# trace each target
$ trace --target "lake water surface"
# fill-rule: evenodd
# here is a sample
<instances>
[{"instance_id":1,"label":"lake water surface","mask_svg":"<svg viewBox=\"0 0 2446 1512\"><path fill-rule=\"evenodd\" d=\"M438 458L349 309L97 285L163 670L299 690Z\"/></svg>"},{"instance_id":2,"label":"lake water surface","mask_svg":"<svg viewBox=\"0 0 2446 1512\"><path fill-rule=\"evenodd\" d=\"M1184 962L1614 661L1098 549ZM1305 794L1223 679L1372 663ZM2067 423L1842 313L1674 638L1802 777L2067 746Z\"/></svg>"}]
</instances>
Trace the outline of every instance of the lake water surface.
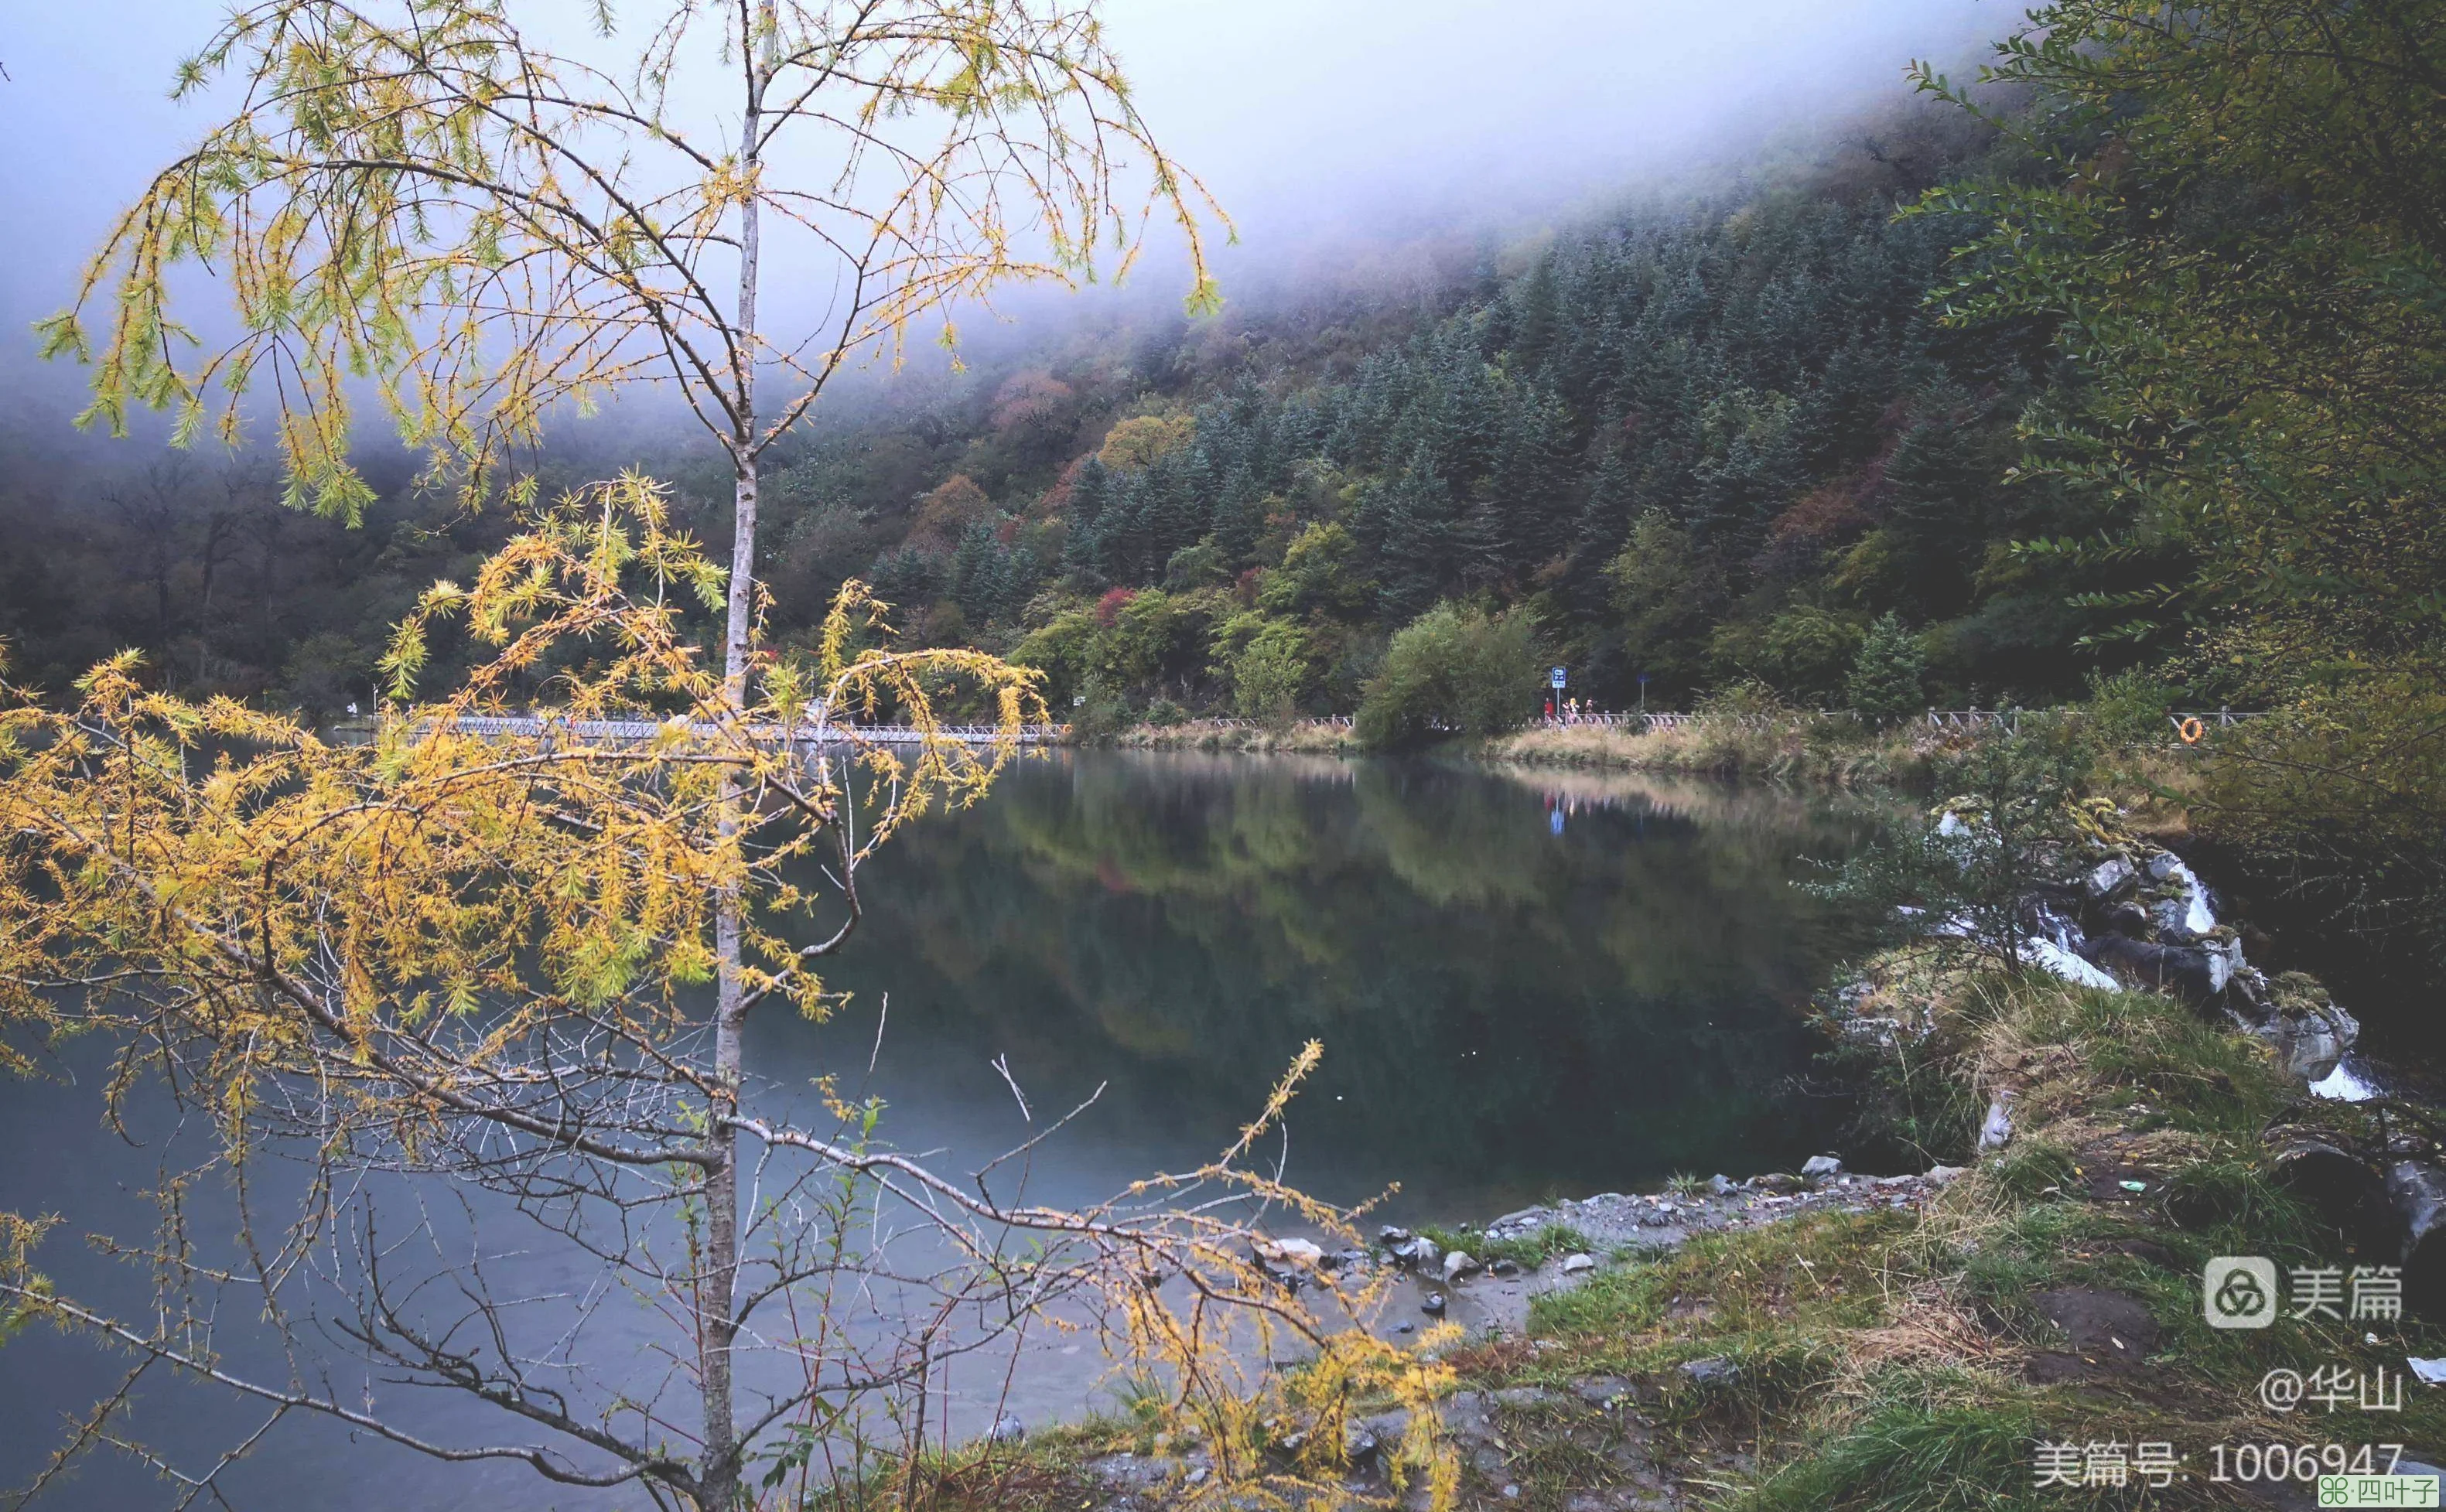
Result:
<instances>
[{"instance_id":1,"label":"lake water surface","mask_svg":"<svg viewBox=\"0 0 2446 1512\"><path fill-rule=\"evenodd\" d=\"M1773 791L1563 774L1499 775L1454 767L1306 758L1086 752L1020 765L977 811L910 831L863 874L867 920L828 980L856 996L823 1028L774 1017L759 1026L761 1063L778 1077L843 1071L891 1103L884 1127L900 1138L979 1156L1023 1135L1017 1106L989 1062L1004 1056L1032 1105L1065 1108L1107 1085L1046 1174L1048 1197L1095 1196L1121 1174L1198 1161L1227 1144L1307 1039L1326 1050L1290 1119L1289 1175L1317 1194L1351 1202L1400 1183L1399 1211L1430 1220L1480 1219L1537 1198L1660 1183L1674 1172L1757 1169L1813 1153L1818 1133L1787 1086L1812 1048L1799 1020L1826 964L1827 932L1794 881L1852 843L1857 812ZM883 1036L873 1077L862 1075L881 1014Z\"/></svg>"},{"instance_id":2,"label":"lake water surface","mask_svg":"<svg viewBox=\"0 0 2446 1512\"><path fill-rule=\"evenodd\" d=\"M914 825L860 875L865 923L827 980L854 997L827 1024L771 1015L751 1025L748 1063L773 1103L799 1102L815 1077L888 1103L879 1134L958 1172L971 1169L1031 1132L998 1059L1041 1123L1103 1089L1093 1107L1027 1162L1028 1197L1063 1203L1095 1200L1155 1169L1193 1167L1229 1143L1307 1040L1326 1052L1269 1155L1297 1185L1345 1203L1400 1186L1386 1212L1406 1220L1480 1220L1542 1198L1652 1185L1674 1174L1786 1167L1823 1145L1819 1107L1793 1085L1814 1047L1801 1020L1834 943L1797 880L1855 842L1865 818L1846 804L1774 792L1578 774L1498 774L1422 763L1079 751L1021 762L978 808ZM69 1234L112 1229L141 1239L168 1127L133 1145L103 1129L90 1080L0 1088L0 1208L61 1213ZM236 1505L302 1512L340 1509L607 1507L638 1502L548 1491L516 1467L445 1467L310 1425L286 1425L229 1481ZM105 1389L115 1367L82 1345L30 1333L0 1348L0 1486L24 1481L62 1420ZM187 1456L209 1454L253 1423L206 1390L160 1381L139 1392L139 1427ZM103 1459L36 1505L104 1508L170 1505L171 1495L139 1466ZM1092 1361L1032 1360L1018 1396L1033 1420L1099 1404ZM46 1246L44 1263L69 1290L125 1303L142 1287L65 1234ZM506 1284L570 1285L540 1255ZM437 1431L481 1427L446 1405L431 1410ZM244 1354L244 1318L232 1318L225 1347Z\"/></svg>"}]
</instances>

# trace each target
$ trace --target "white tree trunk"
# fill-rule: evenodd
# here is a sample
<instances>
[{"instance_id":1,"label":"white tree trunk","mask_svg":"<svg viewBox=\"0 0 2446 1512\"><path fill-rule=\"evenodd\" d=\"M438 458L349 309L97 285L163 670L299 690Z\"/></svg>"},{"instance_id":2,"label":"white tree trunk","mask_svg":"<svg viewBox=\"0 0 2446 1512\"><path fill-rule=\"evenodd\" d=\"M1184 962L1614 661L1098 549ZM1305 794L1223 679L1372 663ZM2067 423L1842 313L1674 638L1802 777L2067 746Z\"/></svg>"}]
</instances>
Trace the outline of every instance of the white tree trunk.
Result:
<instances>
[{"instance_id":1,"label":"white tree trunk","mask_svg":"<svg viewBox=\"0 0 2446 1512\"><path fill-rule=\"evenodd\" d=\"M732 559L724 640L724 698L735 715L747 707L755 591L755 552L761 459L755 401L755 368L761 229L756 191L762 96L769 62L757 37L741 38L747 85L739 144L749 191L741 203L740 274L734 337L734 383L737 404L731 436L735 483ZM743 1482L734 1407L733 1358L740 1238L736 1135L721 1123L715 1145L723 1159L707 1175L704 1253L700 1260L696 1304L704 1424L703 1512L733 1512ZM735 1114L743 1070L743 1035L747 1007L742 976L743 902L737 889L724 889L717 913L718 984L715 1033L715 1072L729 1106L715 1110L717 1115ZM720 825L726 839L739 833L742 796L725 776ZM772 34L773 0L763 0L757 16L768 38Z\"/></svg>"}]
</instances>

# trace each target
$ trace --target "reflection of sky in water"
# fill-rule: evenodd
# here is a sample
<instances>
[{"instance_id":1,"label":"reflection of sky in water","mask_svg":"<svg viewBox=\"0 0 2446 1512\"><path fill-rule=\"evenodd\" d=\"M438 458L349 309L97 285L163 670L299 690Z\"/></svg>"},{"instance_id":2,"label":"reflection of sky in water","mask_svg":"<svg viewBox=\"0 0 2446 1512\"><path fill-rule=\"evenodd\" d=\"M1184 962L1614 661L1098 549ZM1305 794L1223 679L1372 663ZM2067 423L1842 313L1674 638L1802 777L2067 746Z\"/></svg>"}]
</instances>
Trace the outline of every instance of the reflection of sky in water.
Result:
<instances>
[{"instance_id":1,"label":"reflection of sky in water","mask_svg":"<svg viewBox=\"0 0 2446 1512\"><path fill-rule=\"evenodd\" d=\"M1852 830L1841 814L1783 796L1564 774L1515 780L1428 766L1082 753L1023 764L980 809L913 827L863 876L866 921L831 978L856 998L826 1026L769 1015L750 1029L757 1101L814 1117L812 1079L830 1073L844 1095L885 1097L884 1137L963 1175L1103 1088L1075 1125L990 1178L998 1195L1066 1203L1104 1197L1153 1169L1193 1167L1228 1144L1305 1040L1323 1040L1326 1057L1265 1155L1319 1194L1351 1202L1401 1184L1394 1213L1481 1218L1538 1195L1634 1186L1680 1169L1740 1171L1809 1153L1815 1130L1777 1091L1810 1050L1796 1018L1822 959L1795 857L1839 852ZM158 1115L134 1146L98 1128L99 1045L76 1053L80 1085L13 1086L0 1102L0 1209L63 1213L68 1226L41 1258L72 1290L122 1306L142 1297L141 1277L94 1260L76 1236L97 1227L142 1238L165 1147ZM545 1489L521 1468L445 1466L315 1424L289 1426L235 1480L239 1504L351 1511L447 1506L606 1508L636 1500ZM106 1391L122 1363L37 1329L0 1348L0 1484L22 1484L50 1441L40 1428ZM1032 1422L1109 1404L1105 1365L1074 1338L1045 1335L1019 1368L980 1355L951 1381L961 1431L981 1429L1009 1378L1014 1405ZM260 1420L217 1393L159 1382L138 1393L138 1426L191 1456L223 1448ZM507 1295L570 1294L589 1284L588 1266L517 1222L495 1229L493 1284ZM642 1308L612 1308L587 1337L587 1363L613 1381L672 1344ZM168 1505L162 1486L140 1466L93 1462L49 1505L114 1508ZM357 1364L336 1374L423 1426L473 1438L492 1420L448 1396L424 1401ZM259 1208L292 1201L303 1171L273 1163L254 1173ZM238 1307L217 1341L238 1364L271 1366ZM228 1191L213 1177L189 1204L201 1223L228 1223ZM1031 1103L1031 1127L992 1062L1000 1056ZM384 1203L396 1217L407 1194L394 1182Z\"/></svg>"}]
</instances>

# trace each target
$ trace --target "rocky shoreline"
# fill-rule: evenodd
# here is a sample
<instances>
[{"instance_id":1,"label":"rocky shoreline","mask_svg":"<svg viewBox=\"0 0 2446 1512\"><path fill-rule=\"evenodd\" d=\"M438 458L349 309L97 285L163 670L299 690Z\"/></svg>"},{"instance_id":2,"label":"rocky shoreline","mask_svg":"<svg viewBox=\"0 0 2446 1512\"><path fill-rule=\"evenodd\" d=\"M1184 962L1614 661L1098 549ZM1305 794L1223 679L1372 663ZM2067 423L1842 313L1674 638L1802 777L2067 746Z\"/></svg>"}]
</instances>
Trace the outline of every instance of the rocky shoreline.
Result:
<instances>
[{"instance_id":1,"label":"rocky shoreline","mask_svg":"<svg viewBox=\"0 0 2446 1512\"><path fill-rule=\"evenodd\" d=\"M1702 1234L1760 1227L1803 1215L1916 1208L1963 1173L1942 1165L1920 1175L1870 1176L1844 1171L1834 1156L1807 1162L1803 1174L1771 1173L1737 1181L1719 1174L1690 1192L1604 1193L1520 1209L1461 1232L1498 1246L1565 1229L1586 1242L1585 1249L1559 1250L1533 1267L1499 1260L1488 1263L1405 1228L1384 1226L1371 1248L1327 1251L1309 1240L1265 1241L1256 1258L1289 1285L1313 1284L1316 1275L1390 1265L1403 1274L1371 1330L1392 1338L1412 1335L1431 1321L1457 1325L1462 1349L1523 1337L1533 1299L1581 1286L1612 1260L1661 1255ZM1640 1409L1657 1395L1653 1384L1616 1375L1590 1375L1560 1386L1455 1391L1437 1405L1441 1432L1471 1470L1508 1500L1516 1500L1504 1423L1526 1412L1568 1424L1582 1418L1628 1484L1571 1512L1658 1512L1685 1505L1661 1455L1652 1451ZM1114 1452L1092 1457L1080 1466L1103 1490L1100 1512L1133 1512L1171 1505L1211 1481L1214 1465L1203 1449L1188 1447L1170 1453ZM1409 1428L1408 1411L1398 1409L1355 1419L1345 1431L1345 1490L1354 1497L1381 1501L1391 1492L1388 1457ZM1692 1386L1721 1390L1737 1382L1740 1368L1728 1358L1687 1361L1679 1369ZM1751 1468L1747 1455L1728 1451L1708 1468L1738 1475ZM1414 1478L1403 1502L1412 1510L1428 1506L1427 1485ZM1287 1461L1305 1446L1305 1436L1294 1431L1274 1442Z\"/></svg>"},{"instance_id":2,"label":"rocky shoreline","mask_svg":"<svg viewBox=\"0 0 2446 1512\"><path fill-rule=\"evenodd\" d=\"M2163 992L2215 1014L2267 1043L2280 1067L2321 1095L2359 1101L2369 1090L2344 1069L2361 1026L2313 977L2295 971L2269 976L2246 960L2241 931L2220 920L2212 893L2181 858L2167 849L2116 831L2117 816L2102 802L2088 815L2096 835L2086 846L2046 846L2033 858L2040 874L2018 903L2023 962L2079 985L2109 989L2140 988ZM1857 980L1839 994L1833 1013L1842 1034L1888 1045L1925 1032L1925 1021L1877 1011L1867 1003L1872 988ZM1986 841L1985 821L1959 798L1945 808L1936 835L1962 847ZM1959 937L1972 932L1964 921L1936 921L1928 934Z\"/></svg>"},{"instance_id":3,"label":"rocky shoreline","mask_svg":"<svg viewBox=\"0 0 2446 1512\"><path fill-rule=\"evenodd\" d=\"M1611 1257L1663 1254L1701 1233L1754 1228L1815 1211L1856 1212L1916 1206L1961 1173L1941 1166L1920 1175L1872 1176L1847 1172L1833 1155L1809 1161L1804 1174L1770 1173L1738 1181L1718 1174L1693 1191L1643 1194L1604 1193L1520 1209L1461 1233L1500 1246L1559 1229L1573 1233L1586 1247L1557 1252L1536 1267L1522 1267L1499 1260L1484 1265L1464 1250L1447 1251L1406 1229L1382 1229L1376 1258L1406 1272L1400 1303L1389 1312L1383 1328L1394 1333L1409 1332L1402 1308L1459 1325L1469 1338L1501 1337L1520 1334L1535 1297L1575 1287Z\"/></svg>"}]
</instances>

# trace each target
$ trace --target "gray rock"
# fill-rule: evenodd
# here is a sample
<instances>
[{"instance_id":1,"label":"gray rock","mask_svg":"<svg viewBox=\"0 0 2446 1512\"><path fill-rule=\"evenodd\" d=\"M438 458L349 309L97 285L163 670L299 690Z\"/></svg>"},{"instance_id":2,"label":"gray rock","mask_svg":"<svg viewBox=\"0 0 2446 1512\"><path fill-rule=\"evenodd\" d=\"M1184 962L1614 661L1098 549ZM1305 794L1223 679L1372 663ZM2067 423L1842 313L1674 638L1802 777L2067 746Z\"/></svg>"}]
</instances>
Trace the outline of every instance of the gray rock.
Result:
<instances>
[{"instance_id":1,"label":"gray rock","mask_svg":"<svg viewBox=\"0 0 2446 1512\"><path fill-rule=\"evenodd\" d=\"M1999 1092L1993 1099L1983 1122L1977 1147L1982 1152L2004 1148L2012 1138L2013 1127L2009 1113L2011 1092Z\"/></svg>"},{"instance_id":2,"label":"gray rock","mask_svg":"<svg viewBox=\"0 0 2446 1512\"><path fill-rule=\"evenodd\" d=\"M1466 1276L1473 1275L1483 1268L1476 1259L1464 1250L1453 1250L1442 1258L1441 1273L1446 1285L1454 1284Z\"/></svg>"},{"instance_id":3,"label":"gray rock","mask_svg":"<svg viewBox=\"0 0 2446 1512\"><path fill-rule=\"evenodd\" d=\"M1106 1484L1124 1492L1143 1490L1161 1484L1173 1474L1174 1463L1158 1457L1141 1458L1130 1451L1124 1450L1087 1461L1084 1467Z\"/></svg>"},{"instance_id":4,"label":"gray rock","mask_svg":"<svg viewBox=\"0 0 2446 1512\"><path fill-rule=\"evenodd\" d=\"M1805 1178L1819 1178L1834 1176L1842 1170L1841 1161L1836 1156L1822 1154L1811 1157L1803 1164L1800 1174Z\"/></svg>"},{"instance_id":5,"label":"gray rock","mask_svg":"<svg viewBox=\"0 0 2446 1512\"><path fill-rule=\"evenodd\" d=\"M1594 1270L1598 1264L1593 1257L1585 1253L1575 1253L1562 1259L1559 1268L1560 1273L1567 1276L1580 1274Z\"/></svg>"},{"instance_id":6,"label":"gray rock","mask_svg":"<svg viewBox=\"0 0 2446 1512\"><path fill-rule=\"evenodd\" d=\"M2136 882L2136 871L2128 859L2114 855L2090 871L2084 881L2084 890L2093 902L2104 902Z\"/></svg>"},{"instance_id":7,"label":"gray rock","mask_svg":"<svg viewBox=\"0 0 2446 1512\"><path fill-rule=\"evenodd\" d=\"M2193 937L2187 924L2189 909L2187 898L2160 898L2150 904L2148 912L2151 924L2159 940L2170 944L2181 945L2192 943Z\"/></svg>"},{"instance_id":8,"label":"gray rock","mask_svg":"<svg viewBox=\"0 0 2446 1512\"><path fill-rule=\"evenodd\" d=\"M1508 1259L1497 1259L1490 1263L1487 1267L1489 1274L1501 1278L1507 1278L1518 1275L1521 1268L1516 1262Z\"/></svg>"},{"instance_id":9,"label":"gray rock","mask_svg":"<svg viewBox=\"0 0 2446 1512\"><path fill-rule=\"evenodd\" d=\"M1277 1240L1257 1240L1251 1245L1255 1258L1263 1264L1272 1267L1315 1267L1324 1260L1324 1252L1321 1246L1308 1240L1292 1238Z\"/></svg>"},{"instance_id":10,"label":"gray rock","mask_svg":"<svg viewBox=\"0 0 2446 1512\"><path fill-rule=\"evenodd\" d=\"M1732 1195L1737 1189L1737 1185L1722 1173L1709 1177L1708 1187L1711 1194L1720 1197Z\"/></svg>"},{"instance_id":11,"label":"gray rock","mask_svg":"<svg viewBox=\"0 0 2446 1512\"><path fill-rule=\"evenodd\" d=\"M2256 1035L2268 1042L2280 1068L2307 1082L2320 1081L2331 1074L2359 1039L2360 1025L2354 1016L2335 1003L2316 979L2301 973L2285 973L2272 981L2253 968L2236 975L2229 1007Z\"/></svg>"},{"instance_id":12,"label":"gray rock","mask_svg":"<svg viewBox=\"0 0 2446 1512\"><path fill-rule=\"evenodd\" d=\"M1560 1399L1558 1393L1533 1385L1497 1390L1491 1393L1491 1399L1497 1405L1514 1409L1526 1409L1542 1407Z\"/></svg>"},{"instance_id":13,"label":"gray rock","mask_svg":"<svg viewBox=\"0 0 2446 1512\"><path fill-rule=\"evenodd\" d=\"M2359 1022L2341 1007L2330 1004L2326 1009L2295 1015L2278 1014L2254 1032L2270 1042L2279 1068L2305 1082L2319 1082L2332 1073L2358 1039Z\"/></svg>"},{"instance_id":14,"label":"gray rock","mask_svg":"<svg viewBox=\"0 0 2446 1512\"><path fill-rule=\"evenodd\" d=\"M2151 880L2161 883L2167 881L2184 868L2181 861L2170 852L2158 851L2151 856L2146 864L2146 871Z\"/></svg>"},{"instance_id":15,"label":"gray rock","mask_svg":"<svg viewBox=\"0 0 2446 1512\"><path fill-rule=\"evenodd\" d=\"M1931 1166L1925 1178L1932 1185L1941 1186L1948 1184L1963 1174L1966 1167L1941 1165Z\"/></svg>"},{"instance_id":16,"label":"gray rock","mask_svg":"<svg viewBox=\"0 0 2446 1512\"><path fill-rule=\"evenodd\" d=\"M998 1416L988 1434L988 1441L996 1443L1015 1443L1024 1440L1026 1430L1023 1422L1016 1414L1006 1411Z\"/></svg>"},{"instance_id":17,"label":"gray rock","mask_svg":"<svg viewBox=\"0 0 2446 1512\"><path fill-rule=\"evenodd\" d=\"M2268 1136L2276 1182L2309 1204L2327 1221L2372 1251L2392 1247L2390 1195L2384 1179L2374 1166L2340 1144L2305 1129L2281 1129Z\"/></svg>"},{"instance_id":18,"label":"gray rock","mask_svg":"<svg viewBox=\"0 0 2446 1512\"><path fill-rule=\"evenodd\" d=\"M1729 1360L1722 1357L1709 1357L1683 1363L1680 1367L1681 1372L1694 1383L1705 1387L1728 1385L1739 1378L1739 1367Z\"/></svg>"},{"instance_id":19,"label":"gray rock","mask_svg":"<svg viewBox=\"0 0 2446 1512\"><path fill-rule=\"evenodd\" d=\"M2389 1167L2386 1176L2387 1193L2401 1233L2401 1257L2404 1301L2408 1309L2435 1318L2446 1310L2446 1171L2421 1162L2406 1160Z\"/></svg>"},{"instance_id":20,"label":"gray rock","mask_svg":"<svg viewBox=\"0 0 2446 1512\"><path fill-rule=\"evenodd\" d=\"M1439 1268L1443 1252L1433 1241L1422 1237L1417 1237L1393 1251L1396 1260L1422 1273L1434 1271Z\"/></svg>"},{"instance_id":21,"label":"gray rock","mask_svg":"<svg viewBox=\"0 0 2446 1512\"><path fill-rule=\"evenodd\" d=\"M1440 1316L1445 1313L1447 1305L1445 1297L1439 1294L1430 1294L1421 1302L1421 1310L1431 1316Z\"/></svg>"},{"instance_id":22,"label":"gray rock","mask_svg":"<svg viewBox=\"0 0 2446 1512\"><path fill-rule=\"evenodd\" d=\"M1621 1377L1609 1376L1595 1376L1572 1382L1571 1391L1592 1408L1609 1409L1626 1401L1636 1400L1637 1392L1633 1383Z\"/></svg>"},{"instance_id":23,"label":"gray rock","mask_svg":"<svg viewBox=\"0 0 2446 1512\"><path fill-rule=\"evenodd\" d=\"M1405 1438L1410 1421L1409 1409L1396 1408L1353 1421L1348 1429L1354 1438L1363 1435L1377 1440L1381 1446L1395 1444Z\"/></svg>"},{"instance_id":24,"label":"gray rock","mask_svg":"<svg viewBox=\"0 0 2446 1512\"><path fill-rule=\"evenodd\" d=\"M1408 1243L1414 1237L1410 1230L1387 1224L1380 1229L1380 1241L1389 1248L1396 1247Z\"/></svg>"},{"instance_id":25,"label":"gray rock","mask_svg":"<svg viewBox=\"0 0 2446 1512\"><path fill-rule=\"evenodd\" d=\"M1463 1390L1451 1392L1439 1407L1439 1418L1446 1431L1459 1444L1466 1445L1490 1443L1499 1437L1499 1430L1489 1413L1490 1400L1486 1393L1477 1391Z\"/></svg>"},{"instance_id":26,"label":"gray rock","mask_svg":"<svg viewBox=\"0 0 2446 1512\"><path fill-rule=\"evenodd\" d=\"M2104 933L2088 941L2090 959L2126 980L2142 985L2176 992L2197 1002L2216 998L2242 964L2239 941L2211 941L2205 943L2166 944L2131 939L2121 934Z\"/></svg>"}]
</instances>

